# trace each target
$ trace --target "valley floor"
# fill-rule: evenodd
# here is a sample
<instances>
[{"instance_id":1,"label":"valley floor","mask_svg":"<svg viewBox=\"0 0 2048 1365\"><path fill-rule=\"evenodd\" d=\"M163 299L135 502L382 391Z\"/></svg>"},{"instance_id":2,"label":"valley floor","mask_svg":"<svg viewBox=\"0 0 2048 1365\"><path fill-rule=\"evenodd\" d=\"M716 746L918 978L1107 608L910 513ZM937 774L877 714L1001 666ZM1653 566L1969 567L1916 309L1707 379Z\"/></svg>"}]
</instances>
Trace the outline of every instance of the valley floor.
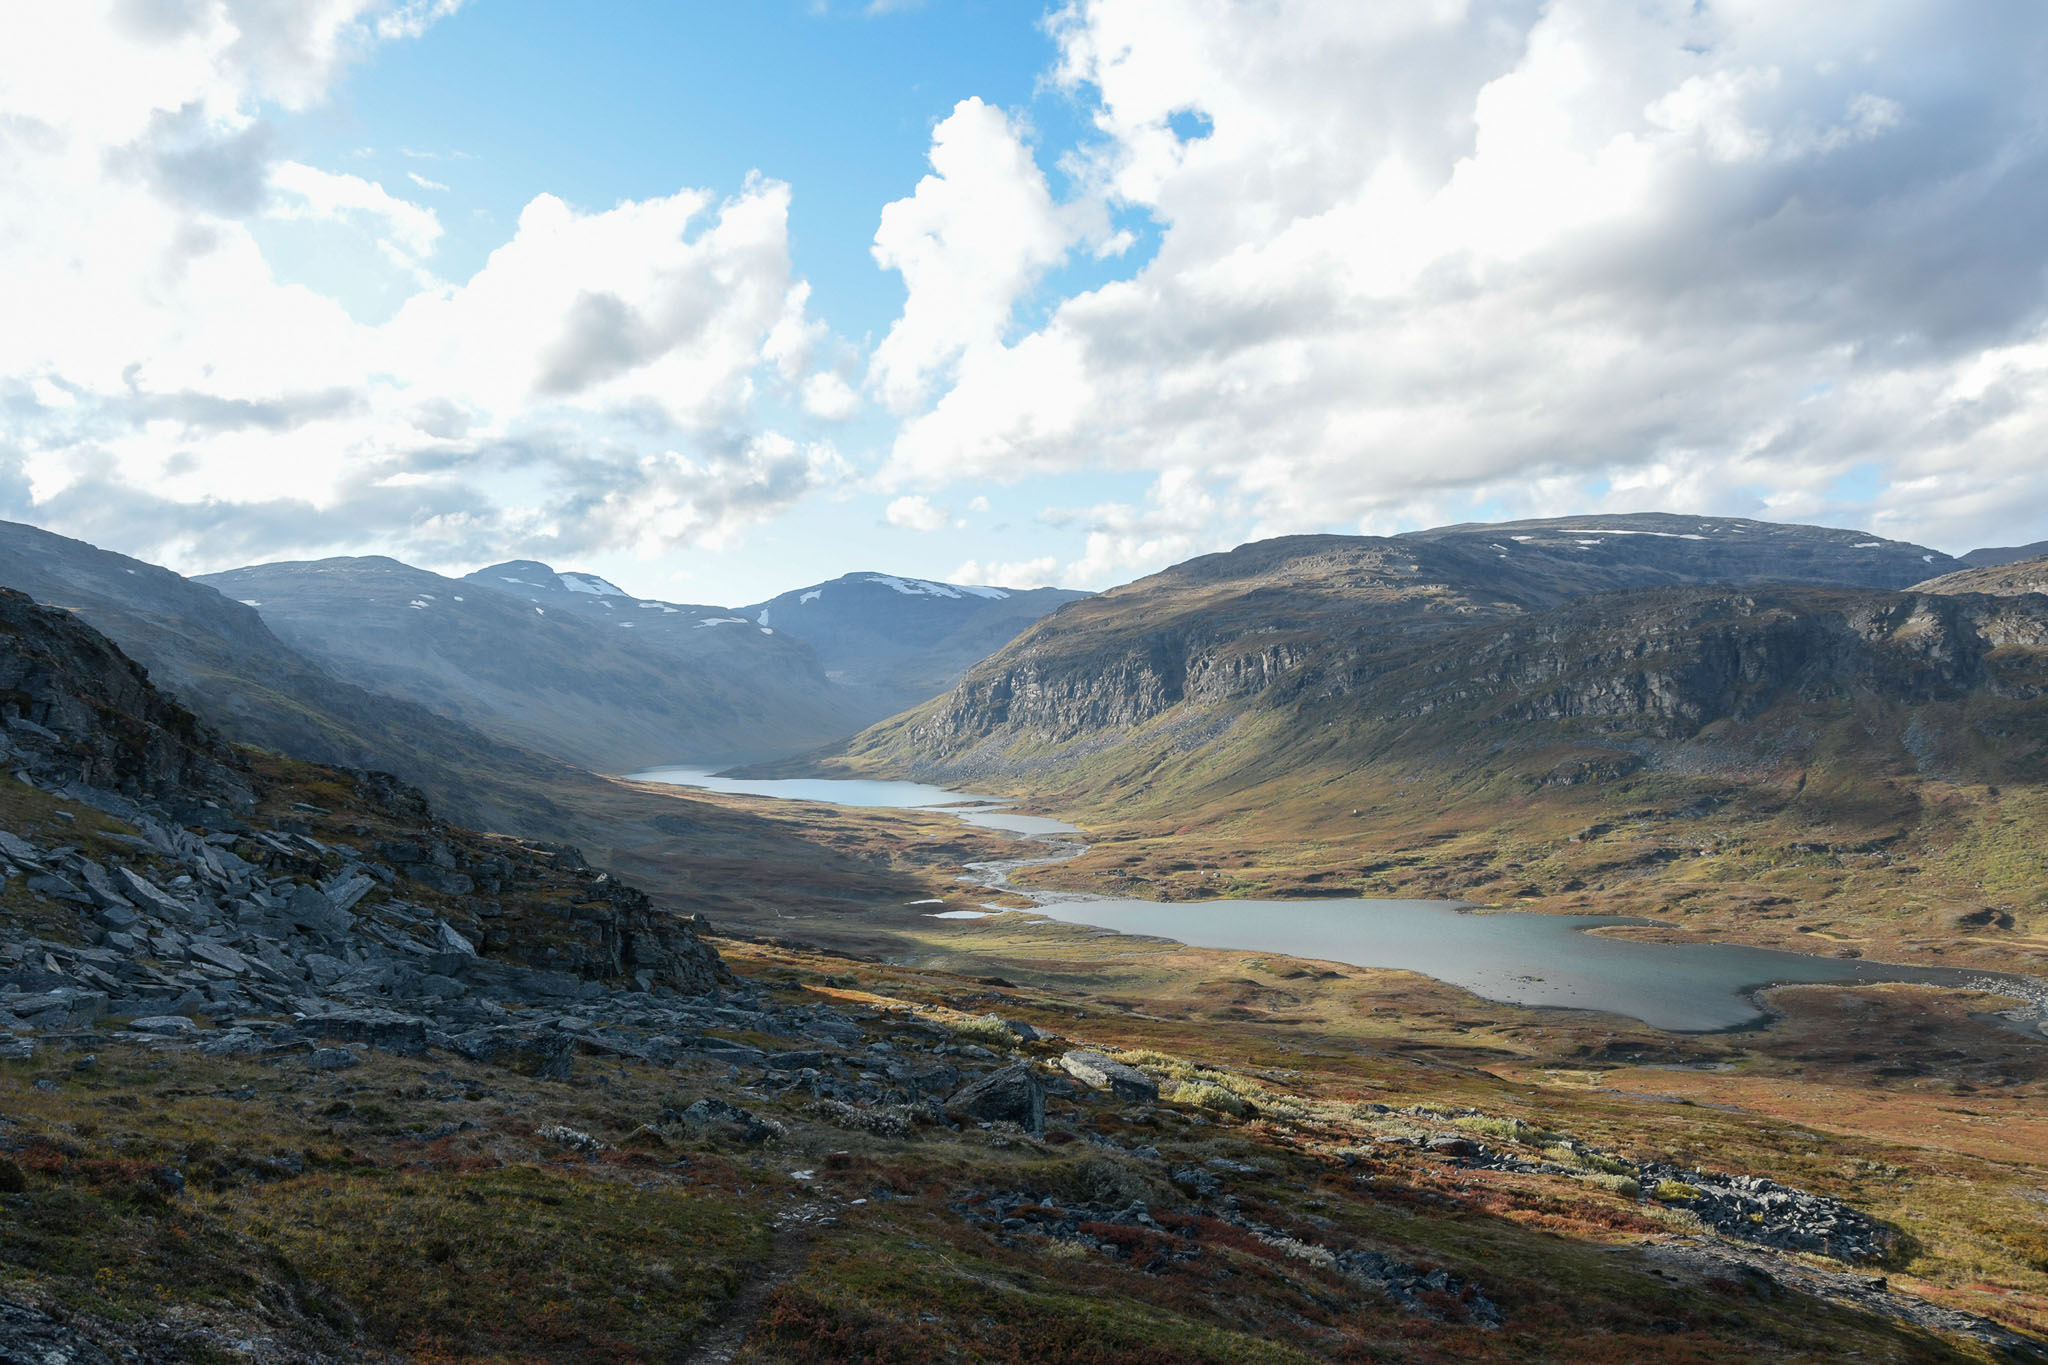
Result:
<instances>
[{"instance_id":1,"label":"valley floor","mask_svg":"<svg viewBox=\"0 0 2048 1365\"><path fill-rule=\"evenodd\" d=\"M695 873L720 887L711 938L739 978L724 1023L668 1032L645 1001L634 1024L601 1002L558 1007L577 1046L545 1065L392 1053L294 1030L271 1049L228 1057L101 1023L0 1063L0 1342L101 1343L110 1359L525 1361L1935 1361L2048 1359L2048 1045L1983 1021L2000 1000L1916 987L1780 989L1771 1028L1705 1036L1669 1035L1608 1016L1498 1006L1414 976L1116 937L1020 916L938 921L922 899L963 906L958 865L1014 846L931 812L848 812L729 799L826 846L845 891L811 873L791 898L737 866ZM657 839L613 850L615 864L680 907L693 900Z\"/></svg>"}]
</instances>

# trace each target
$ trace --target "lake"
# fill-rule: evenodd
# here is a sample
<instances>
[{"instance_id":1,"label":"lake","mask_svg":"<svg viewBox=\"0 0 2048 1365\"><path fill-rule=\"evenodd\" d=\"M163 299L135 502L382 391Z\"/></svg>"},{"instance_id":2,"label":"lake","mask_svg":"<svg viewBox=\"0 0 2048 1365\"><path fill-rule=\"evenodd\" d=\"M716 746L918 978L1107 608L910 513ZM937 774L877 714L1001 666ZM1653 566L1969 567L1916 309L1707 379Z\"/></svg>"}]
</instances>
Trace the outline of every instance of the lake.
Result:
<instances>
[{"instance_id":1,"label":"lake","mask_svg":"<svg viewBox=\"0 0 2048 1365\"><path fill-rule=\"evenodd\" d=\"M908 782L826 779L748 780L718 778L709 768L671 767L634 774L635 779L759 796L868 807L928 809L950 807L967 822L1047 841L1048 855L974 865L978 884L1027 894L1039 904L1034 914L1118 933L1171 939L1195 947L1278 954L1372 968L1414 971L1496 1001L1536 1007L1567 1007L1623 1015L1675 1033L1753 1026L1767 1017L1753 993L1772 984L1870 984L1897 982L1980 988L2030 984L1976 970L1881 963L1719 943L1659 943L1588 931L1646 922L1615 917L1476 912L1457 902L1372 899L1227 900L1167 903L1042 892L1010 885L1006 875L1017 867L1077 857L1086 845L1059 838L1083 833L1063 821L1010 811L997 799Z\"/></svg>"}]
</instances>

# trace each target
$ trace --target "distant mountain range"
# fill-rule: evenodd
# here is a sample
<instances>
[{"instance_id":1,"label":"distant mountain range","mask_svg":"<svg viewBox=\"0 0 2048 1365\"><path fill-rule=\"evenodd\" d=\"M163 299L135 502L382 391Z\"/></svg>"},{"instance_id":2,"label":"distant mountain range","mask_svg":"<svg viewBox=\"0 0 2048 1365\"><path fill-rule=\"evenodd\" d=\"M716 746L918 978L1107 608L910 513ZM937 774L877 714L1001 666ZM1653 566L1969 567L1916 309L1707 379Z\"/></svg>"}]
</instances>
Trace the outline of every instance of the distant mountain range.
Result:
<instances>
[{"instance_id":1,"label":"distant mountain range","mask_svg":"<svg viewBox=\"0 0 2048 1365\"><path fill-rule=\"evenodd\" d=\"M594 573L561 572L536 561L507 561L452 580L381 556L258 565L196 579L256 610L285 641L334 671L510 742L599 771L620 772L685 760L724 764L809 750L947 689L972 665L1044 613L1081 594L1051 589L1020 591L858 573L740 610L636 598Z\"/></svg>"},{"instance_id":2,"label":"distant mountain range","mask_svg":"<svg viewBox=\"0 0 2048 1365\"><path fill-rule=\"evenodd\" d=\"M1036 620L1087 594L1056 588L1021 589L963 585L907 578L876 572L861 572L789 592L742 609L738 615L762 628L782 631L810 645L832 681L855 692L875 718L891 715L949 689L978 661L1002 647Z\"/></svg>"}]
</instances>

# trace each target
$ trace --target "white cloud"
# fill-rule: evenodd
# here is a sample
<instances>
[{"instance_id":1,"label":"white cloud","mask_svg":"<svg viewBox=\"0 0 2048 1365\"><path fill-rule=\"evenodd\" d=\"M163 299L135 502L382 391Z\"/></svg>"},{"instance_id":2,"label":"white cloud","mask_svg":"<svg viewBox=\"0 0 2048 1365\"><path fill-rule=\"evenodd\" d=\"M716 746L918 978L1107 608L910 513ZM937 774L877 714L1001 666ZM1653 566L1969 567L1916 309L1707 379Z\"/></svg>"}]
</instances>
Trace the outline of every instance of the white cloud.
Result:
<instances>
[{"instance_id":1,"label":"white cloud","mask_svg":"<svg viewBox=\"0 0 2048 1365\"><path fill-rule=\"evenodd\" d=\"M1044 556L1027 560L1006 562L969 560L959 565L947 578L955 583L1023 588L1054 586L1059 564L1055 556Z\"/></svg>"},{"instance_id":2,"label":"white cloud","mask_svg":"<svg viewBox=\"0 0 2048 1365\"><path fill-rule=\"evenodd\" d=\"M891 526L923 532L936 531L946 526L951 515L947 509L935 506L926 498L920 495L910 495L894 499L885 510L885 520Z\"/></svg>"},{"instance_id":3,"label":"white cloud","mask_svg":"<svg viewBox=\"0 0 2048 1365\"><path fill-rule=\"evenodd\" d=\"M892 410L903 411L921 401L929 383L962 357L998 347L1009 330L1015 305L1046 270L1063 259L1091 219L1054 203L1045 178L1024 143L1021 129L1002 111L970 97L935 127L929 156L933 173L922 179L911 196L884 207L872 252L878 265L901 273L908 293L902 314L873 353L871 380Z\"/></svg>"},{"instance_id":4,"label":"white cloud","mask_svg":"<svg viewBox=\"0 0 2048 1365\"><path fill-rule=\"evenodd\" d=\"M270 183L288 197L271 213L278 217L307 216L340 219L359 214L380 224L379 238L402 257L416 262L430 255L443 231L437 215L430 209L394 197L377 184L351 174L326 172L297 162L285 162L274 168Z\"/></svg>"},{"instance_id":5,"label":"white cloud","mask_svg":"<svg viewBox=\"0 0 2048 1365\"><path fill-rule=\"evenodd\" d=\"M449 187L445 184L435 181L416 172L407 171L407 178L420 188L436 192L446 192Z\"/></svg>"},{"instance_id":6,"label":"white cloud","mask_svg":"<svg viewBox=\"0 0 2048 1365\"><path fill-rule=\"evenodd\" d=\"M318 102L344 66L379 42L408 39L457 8L450 0L213 0L185 5L79 0L25 10L0 60L0 315L39 323L0 329L0 511L203 570L277 552L390 549L439 563L512 552L715 542L853 474L835 449L782 436L762 416L767 396L846 404L809 374L810 354L828 340L788 259L788 188L757 178L727 198L697 189L588 212L542 194L471 279L443 283L429 272L443 228L435 213L366 178L279 157L266 115ZM387 322L364 323L317 289L278 278L263 235L295 221L334 225L376 247L404 302Z\"/></svg>"},{"instance_id":7,"label":"white cloud","mask_svg":"<svg viewBox=\"0 0 2048 1365\"><path fill-rule=\"evenodd\" d=\"M826 371L821 371L808 377L804 382L801 393L801 401L804 410L811 415L826 420L839 421L851 418L860 410L861 400L856 390L839 375Z\"/></svg>"},{"instance_id":8,"label":"white cloud","mask_svg":"<svg viewBox=\"0 0 2048 1365\"><path fill-rule=\"evenodd\" d=\"M1069 158L1079 182L1107 208L1148 213L1161 232L1156 256L1125 278L1071 295L1024 335L1004 334L1025 268L1054 252L1042 173L998 138L986 138L971 196L944 175L908 203L941 224L969 218L959 201L1002 205L1037 229L997 256L995 288L950 332L907 305L901 365L880 366L893 401L908 404L883 480L919 488L1107 467L1155 475L1157 506L1096 510L1086 549L1061 577L1126 575L1218 537L1326 528L1392 529L1480 508L1659 506L1867 523L1955 548L2026 528L2048 513L2048 394L2037 358L2048 338L2048 93L2033 73L2048 48L2048 15L2009 9L1964 25L1934 0L1878 6L1639 5L1630 0L1568 0L1518 7L1431 3L1218 5L1207 0L1078 0L1054 18L1060 84L1085 102L1101 136ZM1885 487L1873 502L1840 490L1845 474L1871 464ZM943 377L926 402L899 375ZM1191 489L1212 490L1214 512L1181 505ZM1185 112L1207 119L1201 136L1175 130Z\"/></svg>"}]
</instances>

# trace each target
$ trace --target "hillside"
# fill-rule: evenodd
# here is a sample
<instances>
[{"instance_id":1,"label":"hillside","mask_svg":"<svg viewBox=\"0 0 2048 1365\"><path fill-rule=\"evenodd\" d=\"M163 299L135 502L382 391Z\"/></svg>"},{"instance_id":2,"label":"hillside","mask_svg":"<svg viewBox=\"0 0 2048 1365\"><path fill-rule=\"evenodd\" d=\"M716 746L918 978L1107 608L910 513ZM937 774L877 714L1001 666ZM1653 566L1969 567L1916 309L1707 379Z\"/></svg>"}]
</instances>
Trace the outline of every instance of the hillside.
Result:
<instances>
[{"instance_id":1,"label":"hillside","mask_svg":"<svg viewBox=\"0 0 2048 1365\"><path fill-rule=\"evenodd\" d=\"M65 610L101 631L147 671L152 681L231 741L311 762L391 772L423 790L445 816L476 828L580 845L594 862L635 876L665 900L722 915L767 916L804 906L825 911L910 895L920 866L946 854L943 840L878 838L854 850L823 847L791 822L765 818L751 810L692 801L674 791L630 788L501 741L410 701L367 690L330 672L274 636L255 610L168 570L30 527L0 522L0 584Z\"/></svg>"},{"instance_id":2,"label":"hillside","mask_svg":"<svg viewBox=\"0 0 2048 1365\"><path fill-rule=\"evenodd\" d=\"M152 679L233 740L324 763L389 771L427 789L451 815L490 827L546 831L560 810L537 789L573 779L568 769L504 745L413 703L378 693L336 675L276 637L256 610L164 568L18 523L0 523L0 583L75 614L111 638L149 671Z\"/></svg>"},{"instance_id":3,"label":"hillside","mask_svg":"<svg viewBox=\"0 0 2048 1365\"><path fill-rule=\"evenodd\" d=\"M1041 878L1051 884L1164 896L1344 893L1455 895L1538 908L1640 911L1780 947L1824 929L1841 951L2048 959L2048 871L2032 834L2048 822L2048 600L1767 585L1792 559L1813 577L1900 577L1927 552L1904 546L1871 575L1865 536L1782 528L1755 564L1659 536L1606 537L1599 548L1517 541L1505 530L1383 540L1297 537L1203 558L1064 609L971 672L951 694L865 732L826 765L1026 794L1116 838ZM1642 587L1628 581L1741 574L1755 586ZM1601 549L1586 595L1571 594L1570 554ZM1954 935L1964 920L2006 929Z\"/></svg>"},{"instance_id":4,"label":"hillside","mask_svg":"<svg viewBox=\"0 0 2048 1365\"><path fill-rule=\"evenodd\" d=\"M810 747L844 734L857 724L806 650L747 630L742 650L690 648L662 629L663 610L639 611L630 598L612 620L612 597L561 591L544 606L499 587L443 577L384 557L260 565L207 576L199 580L255 608L282 638L332 669L515 744L599 771L619 772L686 760L726 762ZM681 637L718 635L694 623ZM597 614L565 609L594 602Z\"/></svg>"}]
</instances>

